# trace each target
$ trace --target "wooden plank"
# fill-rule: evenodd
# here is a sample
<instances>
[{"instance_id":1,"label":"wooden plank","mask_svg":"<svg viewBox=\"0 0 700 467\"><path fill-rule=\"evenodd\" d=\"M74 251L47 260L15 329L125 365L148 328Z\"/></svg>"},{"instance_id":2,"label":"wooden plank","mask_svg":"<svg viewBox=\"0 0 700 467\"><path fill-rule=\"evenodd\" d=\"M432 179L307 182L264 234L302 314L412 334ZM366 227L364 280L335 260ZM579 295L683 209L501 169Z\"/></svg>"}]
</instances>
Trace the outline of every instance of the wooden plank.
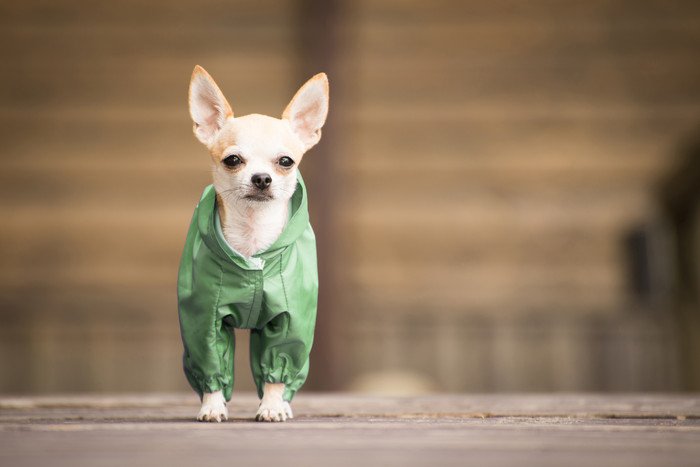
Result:
<instances>
[{"instance_id":1,"label":"wooden plank","mask_svg":"<svg viewBox=\"0 0 700 467\"><path fill-rule=\"evenodd\" d=\"M186 57L174 63L165 63L147 59L142 62L136 59L120 65L112 63L108 67L93 63L93 68L86 70L67 69L62 79L54 77L51 69L30 71L24 68L11 74L11 81L7 82L0 92L5 112L12 109L41 111L50 104L55 112L61 108L74 109L115 108L110 110L129 108L132 116L142 110L152 111L154 106L165 105L183 116L187 115L187 87L193 66L201 62L216 78L233 105L241 115L255 111L281 113L292 94L288 82L280 79L291 71L289 62L283 59L284 50L270 54L261 53L261 58L253 63L247 60L238 60L249 72L238 77L239 70L235 54L224 59L213 59ZM112 78L118 73L122 78L116 80Z\"/></svg>"},{"instance_id":2,"label":"wooden plank","mask_svg":"<svg viewBox=\"0 0 700 467\"><path fill-rule=\"evenodd\" d=\"M532 211L507 203L492 203L486 206L477 199L470 198L453 200L448 200L438 205L430 200L424 199L411 205L403 204L393 206L389 213L385 209L390 203L372 205L368 204L358 208L350 208L339 218L343 225L348 227L392 225L400 225L407 229L415 228L430 223L467 232L487 224L497 228L506 230L515 226L543 227L548 224L571 227L592 228L615 226L620 227L638 218L647 208L644 195L619 200L614 200L614 205L601 203L586 206L584 200L561 203L554 201L550 203L533 203L528 206Z\"/></svg>"},{"instance_id":3,"label":"wooden plank","mask_svg":"<svg viewBox=\"0 0 700 467\"><path fill-rule=\"evenodd\" d=\"M614 266L607 263L595 262L584 267L574 264L519 263L506 261L499 263L489 260L451 264L434 263L422 264L418 267L408 267L403 263L380 263L366 260L346 272L347 276L354 289L358 309L399 309L403 307L428 310L438 308L442 313L449 309L476 310L483 307L490 309L503 308L500 313L557 310L564 312L581 312L585 310L615 310L620 308L624 302L625 285L621 276Z\"/></svg>"},{"instance_id":4,"label":"wooden plank","mask_svg":"<svg viewBox=\"0 0 700 467\"><path fill-rule=\"evenodd\" d=\"M696 68L672 72L653 70L633 70L628 74L621 73L612 66L607 69L597 69L587 70L588 80L574 81L568 76L581 72L575 69L559 72L538 69L530 70L526 69L494 70L490 74L484 71L472 81L465 83L466 72L442 73L438 79L429 74L412 76L410 80L402 79L410 70L392 70L367 68L357 86L364 100L378 107L404 106L410 98L411 112L419 113L432 108L444 106L462 106L474 108L493 106L507 108L545 106L553 109L559 106L593 108L601 106L600 111L625 105L649 108L668 106L693 106L696 110L700 101L700 92L695 84L700 78L700 72ZM638 97L631 99L625 92L631 88L635 89ZM511 80L510 73L520 74L520 80ZM659 81L663 82L664 86L658 86ZM544 95L542 88L548 89Z\"/></svg>"},{"instance_id":5,"label":"wooden plank","mask_svg":"<svg viewBox=\"0 0 700 467\"><path fill-rule=\"evenodd\" d=\"M477 23L492 21L512 22L517 20L535 22L577 23L593 21L617 20L613 23L625 25L630 23L659 22L675 24L689 18L700 16L700 10L696 2L689 1L669 2L662 0L646 0L634 3L636 8L629 8L626 2L612 4L606 0L596 0L574 4L568 4L555 0L538 0L524 4L516 0L496 0L487 4L473 1L463 2L454 2L450 0L437 0L429 4L418 0L387 0L380 2L369 0L362 0L357 3L356 13L363 23L375 19L383 23L400 22L411 20L424 20L460 18L467 18Z\"/></svg>"},{"instance_id":6,"label":"wooden plank","mask_svg":"<svg viewBox=\"0 0 700 467\"><path fill-rule=\"evenodd\" d=\"M115 4L85 4L78 0L63 0L58 3L47 0L31 0L33 1L3 3L0 7L0 16L6 24L43 24L50 25L61 24L78 28L91 26L82 20L86 17L92 18L90 23L103 27L111 24L140 26L167 27L176 30L172 25L177 24L185 28L189 25L214 28L231 27L231 22L244 20L262 22L272 17L287 17L292 13L293 1L249 0L237 0L235 6L224 0L205 0L194 2L182 1L155 1L146 6L135 0L128 0ZM183 26L183 14L187 20Z\"/></svg>"},{"instance_id":7,"label":"wooden plank","mask_svg":"<svg viewBox=\"0 0 700 467\"><path fill-rule=\"evenodd\" d=\"M156 464L181 465L214 462L235 452L237 462L254 466L272 441L277 448L265 454L266 462L282 462L294 465L428 465L463 465L465 461L481 465L590 465L631 466L664 465L692 465L700 454L700 427L697 422L698 400L697 396L600 396L582 395L560 396L465 396L377 397L352 395L300 394L294 403L296 420L281 424L254 424L251 419L258 399L250 393L236 395L229 406L231 421L220 424L198 424L192 420L198 406L193 395L19 398L0 400L1 416L0 461L8 465L32 465L49 462L53 465L93 465L98 462L108 465L151 465Z\"/></svg>"},{"instance_id":8,"label":"wooden plank","mask_svg":"<svg viewBox=\"0 0 700 467\"><path fill-rule=\"evenodd\" d=\"M399 225L367 226L348 239L347 248L351 251L362 252L362 256L383 263L400 262L404 261L416 266L437 260L450 264L488 261L505 262L509 259L516 264L522 261L531 263L540 257L543 262L561 263L565 262L576 263L580 261L608 263L619 259L621 245L613 236L617 229L597 229L583 230L578 228L551 226L530 230L516 224L505 230L486 227L464 230L446 229L441 225L427 225L408 230ZM436 242L429 239L441 239Z\"/></svg>"},{"instance_id":9,"label":"wooden plank","mask_svg":"<svg viewBox=\"0 0 700 467\"><path fill-rule=\"evenodd\" d=\"M0 204L0 209L9 215L20 206L38 215L36 222L41 222L44 213L47 220L56 219L56 215L41 212L56 209L60 211L75 211L88 210L98 218L110 217L109 208L119 211L126 209L153 211L161 210L176 214L178 209L185 211L194 209L204 188L211 183L209 154L191 154L192 161L186 160L184 169L179 168L176 163L170 164L166 161L143 160L132 164L113 160L99 161L97 167L87 159L85 165L62 170L61 163L49 164L37 169L17 169L0 174L0 193L7 196ZM19 220L28 216L14 212L13 218ZM52 154L60 159L60 154ZM140 217L136 213L135 220Z\"/></svg>"},{"instance_id":10,"label":"wooden plank","mask_svg":"<svg viewBox=\"0 0 700 467\"><path fill-rule=\"evenodd\" d=\"M367 100L363 105L350 109L348 117L350 122L364 121L369 124L388 121L439 124L461 121L467 123L474 121L486 121L499 124L525 121L552 120L585 122L592 120L601 120L609 122L649 120L663 122L676 122L686 126L697 120L699 113L698 104L681 102L664 105L645 106L641 108L630 102L607 103L603 102L590 102L584 99L558 102L556 106L544 103L539 99L525 99L519 100L500 98L495 98L489 101L459 102L444 98L438 102L424 102L418 107L409 102L408 97L390 103Z\"/></svg>"},{"instance_id":11,"label":"wooden plank","mask_svg":"<svg viewBox=\"0 0 700 467\"><path fill-rule=\"evenodd\" d=\"M654 164L674 148L679 138L694 132L695 124L689 119L684 124L682 115L674 119L665 119L650 115L648 120L637 118L564 118L555 112L544 118L533 109L529 119L513 119L504 115L504 119L489 118L490 112L480 116L477 112L435 122L428 119L401 117L394 119L362 114L353 126L353 138L346 143L352 146L351 155L339 158L344 167L369 170L392 163L394 170L407 170L418 165L421 169L440 170L449 163L447 170L454 170L459 162L466 168L471 166L510 169L540 168L544 171L557 167L583 171L598 169L634 171L636 167L655 168ZM517 112L522 115L528 109L521 109Z\"/></svg>"},{"instance_id":12,"label":"wooden plank","mask_svg":"<svg viewBox=\"0 0 700 467\"><path fill-rule=\"evenodd\" d=\"M582 418L612 419L616 418L681 419L700 418L700 396L696 394L665 393L659 394L517 394L495 395L429 395L397 397L343 393L302 393L294 400L300 411L310 417L368 417L373 415L390 418L399 417L454 418L523 417L551 417L570 416ZM147 393L138 395L118 394L92 395L61 395L0 397L3 425L21 422L18 416L23 415L9 411L20 411L40 423L51 423L50 420L41 421L43 411L55 411L59 414L67 408L86 409L124 410L146 408L173 409L177 411L198 407L196 398L184 393ZM237 410L256 402L257 397L250 393L241 393L232 402L232 409ZM96 412L90 417L98 421L106 415Z\"/></svg>"}]
</instances>

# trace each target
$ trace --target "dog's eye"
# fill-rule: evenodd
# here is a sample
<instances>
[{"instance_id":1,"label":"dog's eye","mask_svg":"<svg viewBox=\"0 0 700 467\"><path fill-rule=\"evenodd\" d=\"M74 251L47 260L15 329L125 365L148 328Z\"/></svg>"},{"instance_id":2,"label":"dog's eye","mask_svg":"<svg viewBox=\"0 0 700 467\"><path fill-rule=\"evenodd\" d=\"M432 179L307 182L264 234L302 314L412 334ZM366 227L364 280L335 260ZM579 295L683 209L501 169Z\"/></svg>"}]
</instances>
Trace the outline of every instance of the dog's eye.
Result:
<instances>
[{"instance_id":1,"label":"dog's eye","mask_svg":"<svg viewBox=\"0 0 700 467\"><path fill-rule=\"evenodd\" d=\"M278 164L282 166L283 167L287 168L291 167L294 163L294 162L290 157L284 156L278 160Z\"/></svg>"},{"instance_id":2,"label":"dog's eye","mask_svg":"<svg viewBox=\"0 0 700 467\"><path fill-rule=\"evenodd\" d=\"M235 167L242 163L242 161L239 156L235 155L230 155L224 159L223 159L222 163L228 167Z\"/></svg>"}]
</instances>

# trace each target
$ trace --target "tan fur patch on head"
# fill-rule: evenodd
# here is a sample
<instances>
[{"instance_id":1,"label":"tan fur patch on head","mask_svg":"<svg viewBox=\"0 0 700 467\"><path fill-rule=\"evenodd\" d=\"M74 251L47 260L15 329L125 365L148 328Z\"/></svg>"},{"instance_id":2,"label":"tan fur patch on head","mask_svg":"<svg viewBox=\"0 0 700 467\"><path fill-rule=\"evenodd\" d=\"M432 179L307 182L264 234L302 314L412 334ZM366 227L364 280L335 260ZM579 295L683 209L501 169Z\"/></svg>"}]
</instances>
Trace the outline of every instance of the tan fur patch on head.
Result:
<instances>
[{"instance_id":1,"label":"tan fur patch on head","mask_svg":"<svg viewBox=\"0 0 700 467\"><path fill-rule=\"evenodd\" d=\"M310 79L299 89L283 112L282 118L289 122L291 129L304 145L306 151L317 144L321 137L321 130L327 118L329 103L329 86L327 76L323 73L319 73Z\"/></svg>"},{"instance_id":2,"label":"tan fur patch on head","mask_svg":"<svg viewBox=\"0 0 700 467\"><path fill-rule=\"evenodd\" d=\"M198 64L194 69L191 78L188 97L190 114L194 124L193 129L195 136L204 144L209 146L216 135L228 119L233 117L233 112L225 97L211 76Z\"/></svg>"}]
</instances>

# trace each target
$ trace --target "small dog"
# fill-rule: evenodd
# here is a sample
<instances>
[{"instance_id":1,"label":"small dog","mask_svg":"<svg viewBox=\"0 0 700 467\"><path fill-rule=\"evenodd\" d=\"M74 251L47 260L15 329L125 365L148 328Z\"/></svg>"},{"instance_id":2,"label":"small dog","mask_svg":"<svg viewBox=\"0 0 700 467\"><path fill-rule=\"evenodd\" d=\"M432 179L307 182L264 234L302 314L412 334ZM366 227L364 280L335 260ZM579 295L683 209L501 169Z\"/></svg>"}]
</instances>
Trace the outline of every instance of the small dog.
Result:
<instances>
[{"instance_id":1,"label":"small dog","mask_svg":"<svg viewBox=\"0 0 700 467\"><path fill-rule=\"evenodd\" d=\"M178 273L178 308L184 349L183 364L187 380L203 401L196 420L219 422L228 418L226 403L230 399L233 385L234 328L250 329L250 364L261 402L255 418L260 421L284 421L293 416L289 402L306 379L316 317L318 282L314 233L309 222L305 184L297 168L305 152L319 142L328 111L329 91L327 76L322 73L313 77L300 88L284 111L281 119L257 114L235 117L228 102L212 78L203 68L195 66L189 89L189 108L196 138L209 149L214 183L204 190L191 222Z\"/></svg>"}]
</instances>

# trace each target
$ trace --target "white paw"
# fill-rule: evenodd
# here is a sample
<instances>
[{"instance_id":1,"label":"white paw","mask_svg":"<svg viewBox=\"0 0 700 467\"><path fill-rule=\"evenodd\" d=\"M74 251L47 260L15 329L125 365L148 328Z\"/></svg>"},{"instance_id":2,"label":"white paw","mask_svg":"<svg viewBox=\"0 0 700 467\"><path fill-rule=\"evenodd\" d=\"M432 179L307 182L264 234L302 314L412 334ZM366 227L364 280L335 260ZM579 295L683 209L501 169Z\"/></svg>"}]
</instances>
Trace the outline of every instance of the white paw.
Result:
<instances>
[{"instance_id":1,"label":"white paw","mask_svg":"<svg viewBox=\"0 0 700 467\"><path fill-rule=\"evenodd\" d=\"M203 396L201 408L197 416L197 421L218 422L228 419L228 413L225 399L221 391L217 391L213 393L205 393Z\"/></svg>"},{"instance_id":2,"label":"white paw","mask_svg":"<svg viewBox=\"0 0 700 467\"><path fill-rule=\"evenodd\" d=\"M255 418L257 421L276 422L283 422L288 419L292 419L293 415L290 404L286 401L282 400L271 400L265 401L264 398L260 405Z\"/></svg>"}]
</instances>

